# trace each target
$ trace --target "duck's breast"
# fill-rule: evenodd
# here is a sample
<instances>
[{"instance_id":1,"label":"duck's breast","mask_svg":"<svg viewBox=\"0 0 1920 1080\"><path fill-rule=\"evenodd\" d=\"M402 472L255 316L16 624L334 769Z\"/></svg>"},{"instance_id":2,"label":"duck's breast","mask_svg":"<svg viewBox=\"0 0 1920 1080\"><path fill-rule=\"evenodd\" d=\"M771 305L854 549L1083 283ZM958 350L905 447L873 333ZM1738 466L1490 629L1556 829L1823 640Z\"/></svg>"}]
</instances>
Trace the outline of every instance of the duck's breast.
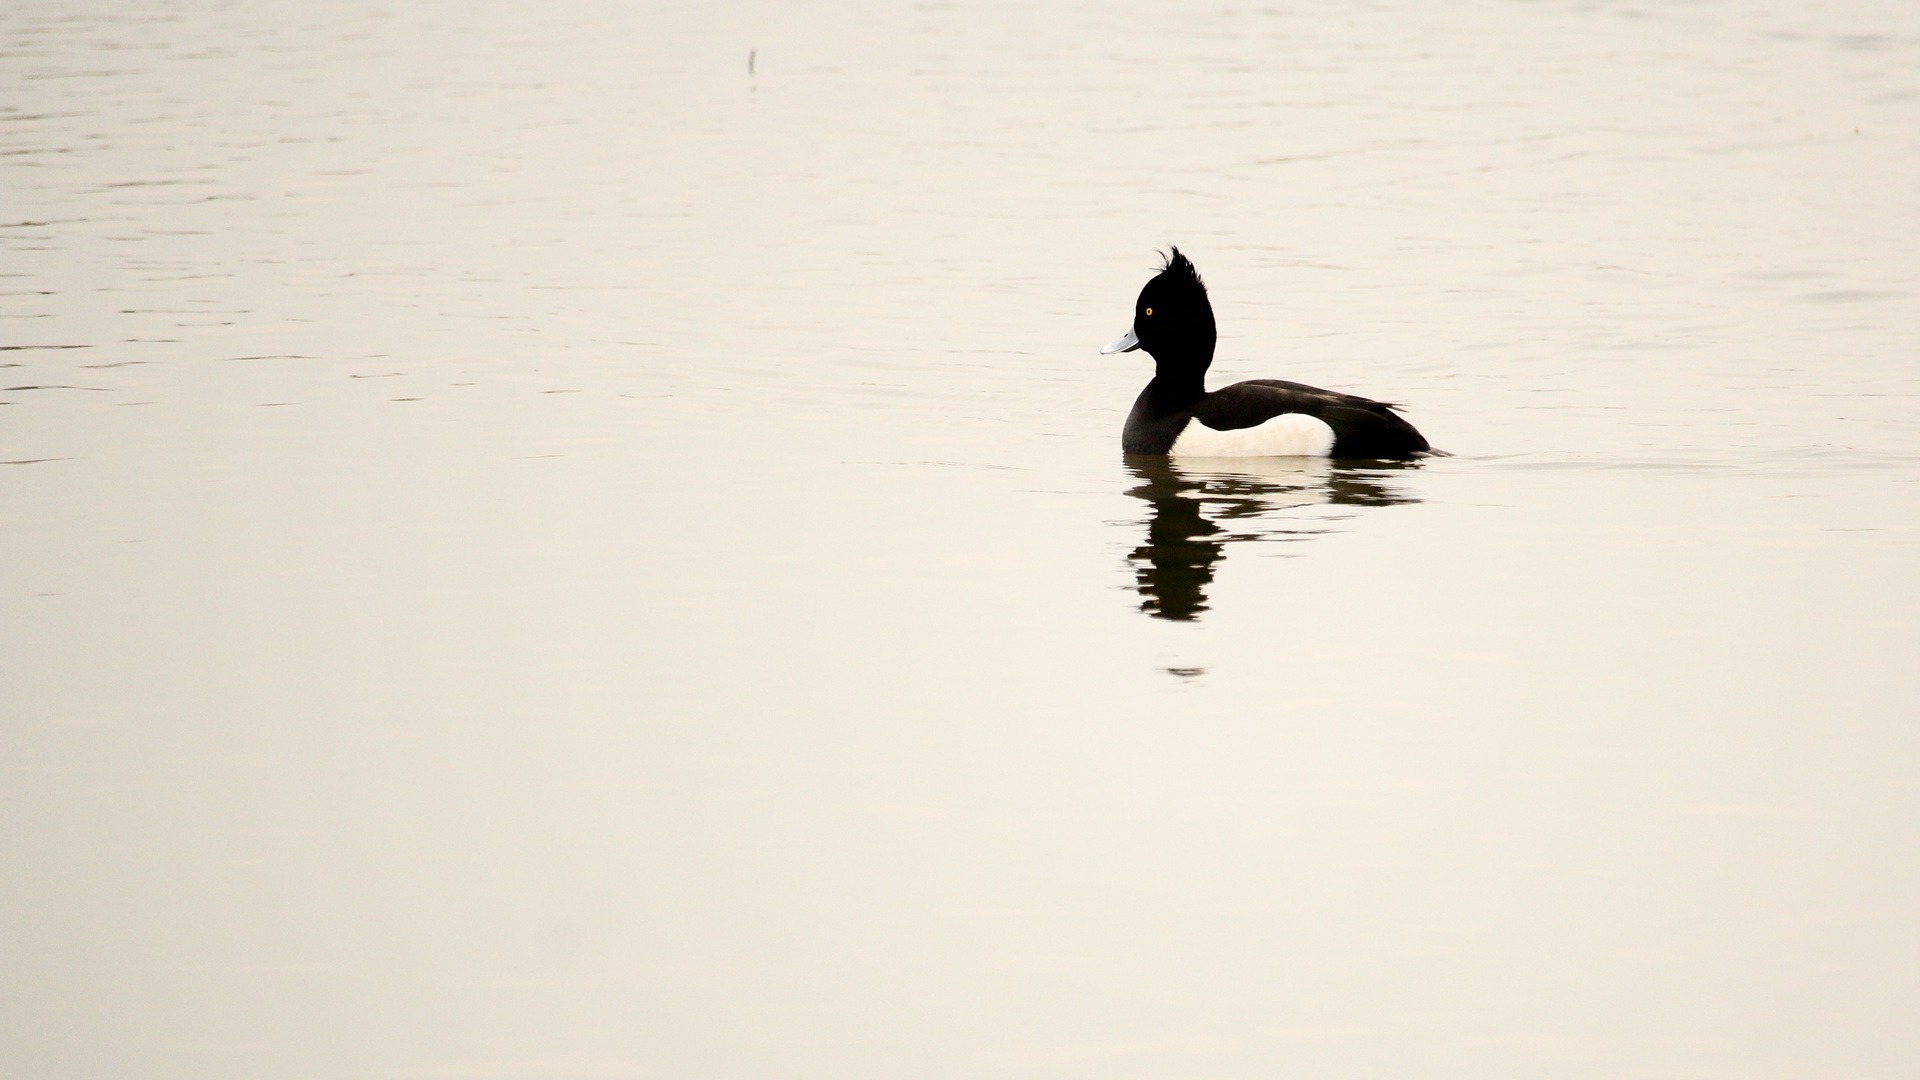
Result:
<instances>
[{"instance_id":1,"label":"duck's breast","mask_svg":"<svg viewBox=\"0 0 1920 1080\"><path fill-rule=\"evenodd\" d=\"M1175 456L1202 457L1329 457L1336 439L1333 429L1321 419L1302 413L1283 413L1255 426L1224 431L1208 427L1197 419L1191 420L1175 441L1169 453Z\"/></svg>"}]
</instances>

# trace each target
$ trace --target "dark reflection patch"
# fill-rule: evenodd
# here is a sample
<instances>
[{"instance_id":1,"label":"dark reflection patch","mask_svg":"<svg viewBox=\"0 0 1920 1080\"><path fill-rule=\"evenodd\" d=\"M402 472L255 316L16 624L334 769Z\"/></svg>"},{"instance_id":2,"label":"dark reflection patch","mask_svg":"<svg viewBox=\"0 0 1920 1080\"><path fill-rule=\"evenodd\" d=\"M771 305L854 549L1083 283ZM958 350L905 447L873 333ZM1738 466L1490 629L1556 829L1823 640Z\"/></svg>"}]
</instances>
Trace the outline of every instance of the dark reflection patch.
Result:
<instances>
[{"instance_id":1,"label":"dark reflection patch","mask_svg":"<svg viewBox=\"0 0 1920 1080\"><path fill-rule=\"evenodd\" d=\"M1392 482L1389 473L1420 468L1421 462L1334 463L1323 459L1272 458L1218 459L1203 467L1189 459L1182 465L1165 456L1128 456L1125 467L1142 482L1127 493L1148 504L1145 542L1130 553L1141 610L1156 618L1191 622L1209 608L1207 591L1230 543L1294 543L1333 530L1325 521L1307 522L1281 512L1295 508L1326 505L1385 506L1419 501Z\"/></svg>"}]
</instances>

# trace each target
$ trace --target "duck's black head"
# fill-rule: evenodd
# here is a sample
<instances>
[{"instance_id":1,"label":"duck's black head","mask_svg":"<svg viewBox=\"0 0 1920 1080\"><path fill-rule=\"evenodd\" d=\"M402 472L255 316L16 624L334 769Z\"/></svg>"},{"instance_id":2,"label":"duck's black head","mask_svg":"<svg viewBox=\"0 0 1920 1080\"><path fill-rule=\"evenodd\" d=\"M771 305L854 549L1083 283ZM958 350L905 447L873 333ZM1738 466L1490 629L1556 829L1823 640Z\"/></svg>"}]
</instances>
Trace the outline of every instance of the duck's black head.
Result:
<instances>
[{"instance_id":1,"label":"duck's black head","mask_svg":"<svg viewBox=\"0 0 1920 1080\"><path fill-rule=\"evenodd\" d=\"M1136 302L1131 332L1102 349L1103 354L1143 349L1154 357L1160 374L1202 375L1210 364L1217 339L1216 324L1205 287L1193 264L1174 246L1162 270L1143 287Z\"/></svg>"}]
</instances>

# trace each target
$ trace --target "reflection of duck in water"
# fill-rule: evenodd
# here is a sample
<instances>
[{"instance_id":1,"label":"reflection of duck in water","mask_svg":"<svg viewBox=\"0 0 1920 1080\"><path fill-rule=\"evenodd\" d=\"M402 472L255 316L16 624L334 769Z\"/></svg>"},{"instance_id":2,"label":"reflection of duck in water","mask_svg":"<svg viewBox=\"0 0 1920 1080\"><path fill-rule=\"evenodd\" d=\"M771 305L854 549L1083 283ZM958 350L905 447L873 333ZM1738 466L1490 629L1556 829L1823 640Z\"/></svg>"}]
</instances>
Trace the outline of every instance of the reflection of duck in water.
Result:
<instances>
[{"instance_id":1,"label":"reflection of duck in water","mask_svg":"<svg viewBox=\"0 0 1920 1080\"><path fill-rule=\"evenodd\" d=\"M1192 263L1174 247L1164 268L1140 291L1130 331L1100 351L1110 353L1143 349L1155 358L1156 374L1137 399L1122 431L1125 453L1234 457L1305 456L1350 459L1404 459L1435 454L1424 437L1385 402L1281 380L1258 379L1239 382L1209 393L1204 382L1216 348L1216 324L1206 290Z\"/></svg>"},{"instance_id":2,"label":"reflection of duck in water","mask_svg":"<svg viewBox=\"0 0 1920 1080\"><path fill-rule=\"evenodd\" d=\"M1228 543L1299 541L1330 530L1322 523L1310 524L1297 518L1275 516L1274 511L1313 505L1383 506L1418 501L1387 481L1386 471L1419 467L1408 463L1379 462L1363 467L1340 465L1323 459L1271 457L1179 462L1163 456L1129 455L1126 466L1142 483L1128 492L1150 504L1146 542L1131 553L1142 610L1155 617L1190 622L1208 607L1206 591Z\"/></svg>"}]
</instances>

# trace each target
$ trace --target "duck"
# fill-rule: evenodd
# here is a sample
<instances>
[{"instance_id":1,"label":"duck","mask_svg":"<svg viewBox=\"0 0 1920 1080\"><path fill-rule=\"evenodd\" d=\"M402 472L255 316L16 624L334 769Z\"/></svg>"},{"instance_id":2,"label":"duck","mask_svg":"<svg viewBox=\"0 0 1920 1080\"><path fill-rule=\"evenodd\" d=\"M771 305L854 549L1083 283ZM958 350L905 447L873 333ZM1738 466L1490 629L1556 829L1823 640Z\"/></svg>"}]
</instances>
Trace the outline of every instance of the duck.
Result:
<instances>
[{"instance_id":1,"label":"duck","mask_svg":"<svg viewBox=\"0 0 1920 1080\"><path fill-rule=\"evenodd\" d=\"M1444 455L1396 411L1394 404L1283 380L1253 378L1208 393L1204 379L1213 359L1218 331L1206 288L1193 263L1175 245L1137 297L1131 329L1100 350L1103 356L1143 349L1155 359L1155 375L1133 404L1121 436L1125 454L1201 457L1252 457L1285 456L1392 460Z\"/></svg>"}]
</instances>

